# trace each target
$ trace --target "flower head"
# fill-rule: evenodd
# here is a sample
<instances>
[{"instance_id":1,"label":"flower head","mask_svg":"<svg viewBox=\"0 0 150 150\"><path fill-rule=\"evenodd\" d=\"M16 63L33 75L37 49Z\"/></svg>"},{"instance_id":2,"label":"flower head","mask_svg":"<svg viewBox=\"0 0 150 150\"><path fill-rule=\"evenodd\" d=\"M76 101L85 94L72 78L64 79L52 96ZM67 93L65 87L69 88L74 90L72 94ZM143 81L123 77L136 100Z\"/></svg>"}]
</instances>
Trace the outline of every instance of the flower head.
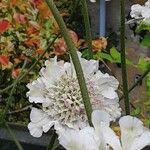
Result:
<instances>
[{"instance_id":1,"label":"flower head","mask_svg":"<svg viewBox=\"0 0 150 150\"><path fill-rule=\"evenodd\" d=\"M40 72L40 77L36 80L28 84L29 91L27 94L30 102L38 103L42 103L41 110L44 114L48 115L51 121L62 124L62 125L66 125L71 128L75 128L78 129L83 127L87 122L87 118L86 116L79 85L78 82L75 71L73 67L72 63L65 62L61 61L57 62L57 58L56 57L47 62L46 60L45 65L47 67L43 67ZM86 81L87 86L93 109L103 110L109 113L111 117L111 120L114 120L120 116L121 109L119 107L118 100L118 96L115 91L118 86L118 81L114 77L107 74L103 74L98 68L98 61L92 60L89 61L82 58L80 53L78 53L79 58L82 66Z\"/></svg>"}]
</instances>

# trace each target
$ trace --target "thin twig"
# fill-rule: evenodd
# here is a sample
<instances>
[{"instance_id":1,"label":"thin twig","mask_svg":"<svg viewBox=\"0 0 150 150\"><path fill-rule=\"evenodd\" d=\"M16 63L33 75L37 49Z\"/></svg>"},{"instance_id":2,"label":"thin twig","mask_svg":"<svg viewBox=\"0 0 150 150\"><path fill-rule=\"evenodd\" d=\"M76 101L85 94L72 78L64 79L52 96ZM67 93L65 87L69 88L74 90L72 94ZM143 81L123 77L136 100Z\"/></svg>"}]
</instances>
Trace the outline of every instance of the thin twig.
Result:
<instances>
[{"instance_id":1,"label":"thin twig","mask_svg":"<svg viewBox=\"0 0 150 150\"><path fill-rule=\"evenodd\" d=\"M22 112L26 111L32 108L32 104L29 105L24 107L20 109L15 110L7 113L9 115L10 115Z\"/></svg>"},{"instance_id":2,"label":"thin twig","mask_svg":"<svg viewBox=\"0 0 150 150\"><path fill-rule=\"evenodd\" d=\"M144 75L140 76L140 78L129 88L128 93L130 93L142 80L147 76L150 71L150 67L142 74ZM119 100L120 102L124 97L124 95L122 95Z\"/></svg>"},{"instance_id":3,"label":"thin twig","mask_svg":"<svg viewBox=\"0 0 150 150\"><path fill-rule=\"evenodd\" d=\"M8 131L15 143L18 149L19 150L23 150L23 148L18 140L15 135L12 131L7 123L5 123L5 125Z\"/></svg>"}]
</instances>

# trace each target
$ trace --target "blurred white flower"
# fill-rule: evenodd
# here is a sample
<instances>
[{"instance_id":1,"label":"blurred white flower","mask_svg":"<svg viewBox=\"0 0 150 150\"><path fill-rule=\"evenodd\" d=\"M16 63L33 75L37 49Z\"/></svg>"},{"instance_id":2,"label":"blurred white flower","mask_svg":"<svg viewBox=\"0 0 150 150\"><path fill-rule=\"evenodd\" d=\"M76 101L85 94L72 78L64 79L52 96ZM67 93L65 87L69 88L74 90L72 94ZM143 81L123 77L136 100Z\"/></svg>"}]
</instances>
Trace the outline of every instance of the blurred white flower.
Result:
<instances>
[{"instance_id":1,"label":"blurred white flower","mask_svg":"<svg viewBox=\"0 0 150 150\"><path fill-rule=\"evenodd\" d=\"M130 116L125 116L120 118L119 123L121 134L121 138L115 135L115 133L109 126L109 119L103 119L102 118L103 115L103 118L110 118L105 116L107 115L99 111L95 111L92 115L94 119L94 121L92 121L98 136L100 137L101 141L102 144L103 142L103 148L100 144L100 150L101 148L101 147L105 150L107 149L106 145L109 146L110 150L112 149L115 150L140 150L149 145L150 145L150 133L149 129L144 128L143 125L143 124L138 118ZM104 121L101 120L106 120Z\"/></svg>"},{"instance_id":2,"label":"blurred white flower","mask_svg":"<svg viewBox=\"0 0 150 150\"><path fill-rule=\"evenodd\" d=\"M87 118L85 112L81 94L78 82L75 71L72 64L67 62L59 61L58 62L56 57L47 62L46 60L45 65L47 67L43 67L40 72L40 77L36 80L28 84L29 92L27 92L27 96L28 96L31 103L42 103L41 110L42 113L49 117L50 122L52 121L55 126L55 123L59 123L63 125L66 125L71 128L77 128L75 129L81 128L87 124ZM116 92L119 83L114 77L107 74L103 74L98 68L98 61L92 60L87 60L81 57L80 52L78 54L83 70L93 109L97 109L107 111L110 116L112 121L119 117L121 113L121 109L119 107L118 101L118 96ZM36 118L39 115L35 115ZM31 122L32 124L32 119Z\"/></svg>"},{"instance_id":3,"label":"blurred white flower","mask_svg":"<svg viewBox=\"0 0 150 150\"><path fill-rule=\"evenodd\" d=\"M90 2L94 2L93 3L97 1L95 0L90 0ZM112 1L110 0L104 0L107 1Z\"/></svg>"},{"instance_id":4,"label":"blurred white flower","mask_svg":"<svg viewBox=\"0 0 150 150\"><path fill-rule=\"evenodd\" d=\"M60 127L58 128L57 132L59 136L59 140L60 144L66 148L68 150L90 150L88 149L95 150L141 150L145 147L149 145L150 145L150 131L147 129L143 127L143 123L137 118L130 116L125 116L120 119L119 122L121 133L121 138L115 135L115 133L109 126L110 120L109 116L106 112L97 110L94 110L92 114L92 122L94 126L93 128L91 127L86 127L81 130L77 130Z\"/></svg>"},{"instance_id":5,"label":"blurred white flower","mask_svg":"<svg viewBox=\"0 0 150 150\"><path fill-rule=\"evenodd\" d=\"M150 19L150 0L148 0L145 4L145 5L136 4L131 6L131 10L130 14L132 18L138 19L139 18L143 18L145 20L146 19Z\"/></svg>"}]
</instances>

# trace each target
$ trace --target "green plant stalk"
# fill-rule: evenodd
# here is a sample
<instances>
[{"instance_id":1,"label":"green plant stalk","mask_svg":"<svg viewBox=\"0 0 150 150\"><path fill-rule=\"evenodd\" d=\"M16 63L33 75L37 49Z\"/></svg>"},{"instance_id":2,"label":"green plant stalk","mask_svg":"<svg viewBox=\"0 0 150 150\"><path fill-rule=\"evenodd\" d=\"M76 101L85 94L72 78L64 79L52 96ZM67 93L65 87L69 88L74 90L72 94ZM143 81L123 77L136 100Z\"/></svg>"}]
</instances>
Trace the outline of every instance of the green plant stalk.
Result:
<instances>
[{"instance_id":1,"label":"green plant stalk","mask_svg":"<svg viewBox=\"0 0 150 150\"><path fill-rule=\"evenodd\" d=\"M123 88L124 100L126 115L129 115L130 113L130 105L128 91L127 73L126 68L126 62L125 47L125 0L120 0L121 16L121 34L120 36L121 44L120 48L121 46L121 58L122 74L122 80Z\"/></svg>"},{"instance_id":2,"label":"green plant stalk","mask_svg":"<svg viewBox=\"0 0 150 150\"><path fill-rule=\"evenodd\" d=\"M69 50L70 50L70 54L72 59L72 61L74 65L77 77L81 92L85 109L87 116L89 124L92 126L91 118L92 108L90 101L89 94L87 89L85 80L82 69L77 53L77 51L73 43L69 33L68 32L67 28L57 8L56 7L56 6L53 1L54 0L46 0L47 3L50 9L53 14L55 19L59 26L62 34L65 40Z\"/></svg>"},{"instance_id":3,"label":"green plant stalk","mask_svg":"<svg viewBox=\"0 0 150 150\"><path fill-rule=\"evenodd\" d=\"M150 71L150 66L137 81L129 88L128 93L130 93L142 80L148 75ZM122 95L119 100L120 102L124 97L124 95Z\"/></svg>"},{"instance_id":4,"label":"green plant stalk","mask_svg":"<svg viewBox=\"0 0 150 150\"><path fill-rule=\"evenodd\" d=\"M92 42L91 29L90 24L88 11L87 4L86 0L81 0L82 7L82 11L84 22L85 29L86 33L86 38L88 45L88 49L90 58L93 58L92 47Z\"/></svg>"},{"instance_id":5,"label":"green plant stalk","mask_svg":"<svg viewBox=\"0 0 150 150\"><path fill-rule=\"evenodd\" d=\"M8 131L15 143L18 149L19 150L23 150L23 149L20 143L13 132L12 131L7 123L5 123L5 125Z\"/></svg>"},{"instance_id":6,"label":"green plant stalk","mask_svg":"<svg viewBox=\"0 0 150 150\"><path fill-rule=\"evenodd\" d=\"M56 35L56 36L50 43L46 49L43 53L33 64L26 72L19 77L18 81L20 81L25 77L27 76L25 75L29 75L28 74L38 63L43 57L49 49L54 43L56 39L57 39L60 34L60 33ZM13 84L15 83L12 84L5 88L1 90L0 89L0 94L1 94L13 87Z\"/></svg>"},{"instance_id":7,"label":"green plant stalk","mask_svg":"<svg viewBox=\"0 0 150 150\"><path fill-rule=\"evenodd\" d=\"M57 136L57 135L53 130L53 134L51 140L50 138L50 142L47 148L47 150L51 150L55 147L54 146Z\"/></svg>"}]
</instances>

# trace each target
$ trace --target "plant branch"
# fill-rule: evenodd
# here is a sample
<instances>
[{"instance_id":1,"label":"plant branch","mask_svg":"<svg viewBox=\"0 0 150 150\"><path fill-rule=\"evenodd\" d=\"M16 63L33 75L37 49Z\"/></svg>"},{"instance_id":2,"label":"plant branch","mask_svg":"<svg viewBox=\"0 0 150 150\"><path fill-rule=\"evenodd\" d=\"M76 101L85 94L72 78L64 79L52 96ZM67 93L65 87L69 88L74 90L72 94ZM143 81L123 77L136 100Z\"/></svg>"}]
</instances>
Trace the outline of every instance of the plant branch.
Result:
<instances>
[{"instance_id":1,"label":"plant branch","mask_svg":"<svg viewBox=\"0 0 150 150\"><path fill-rule=\"evenodd\" d=\"M129 88L128 93L130 93L142 80L147 76L150 71L150 66L137 81ZM120 102L124 97L124 95L122 95L119 100Z\"/></svg>"}]
</instances>

